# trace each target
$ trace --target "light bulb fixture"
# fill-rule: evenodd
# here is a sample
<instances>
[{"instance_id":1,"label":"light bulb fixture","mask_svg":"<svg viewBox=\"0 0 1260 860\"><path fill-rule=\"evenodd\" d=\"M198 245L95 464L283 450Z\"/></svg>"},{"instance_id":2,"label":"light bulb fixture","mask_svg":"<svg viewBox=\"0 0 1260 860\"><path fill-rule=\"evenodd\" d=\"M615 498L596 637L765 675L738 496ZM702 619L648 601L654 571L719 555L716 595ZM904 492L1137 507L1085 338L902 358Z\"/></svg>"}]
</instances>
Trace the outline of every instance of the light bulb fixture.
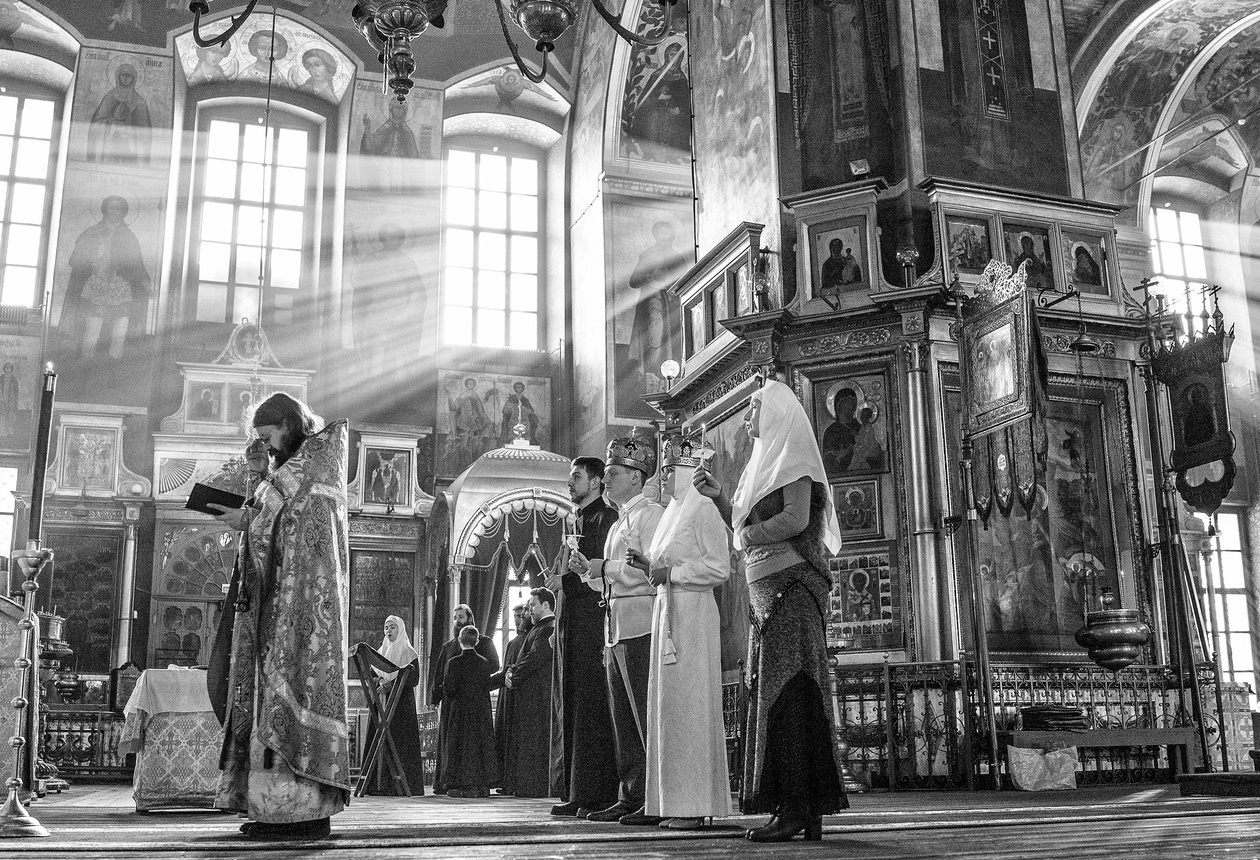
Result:
<instances>
[{"instance_id":1,"label":"light bulb fixture","mask_svg":"<svg viewBox=\"0 0 1260 860\"><path fill-rule=\"evenodd\" d=\"M355 27L377 53L386 73L385 90L392 90L399 101L404 101L415 82L411 79L417 64L410 44L431 26L442 28L448 0L359 0L349 12ZM525 64L509 31L503 5L499 0L488 0L494 3L504 39L521 74L534 83L541 83L547 74L549 54L555 50L555 43L578 19L578 0L507 0L512 21L534 42L543 59L537 72ZM669 37L675 0L654 0L664 8L664 20L658 32L651 35L640 34L622 24L619 15L614 15L601 0L590 0L596 11L623 40L644 47L658 46ZM231 17L228 29L207 38L200 31L201 18L210 12L210 0L191 0L189 8L194 18L193 39L201 47L225 43L248 19L258 0L250 0L243 11Z\"/></svg>"},{"instance_id":2,"label":"light bulb fixture","mask_svg":"<svg viewBox=\"0 0 1260 860\"><path fill-rule=\"evenodd\" d=\"M660 371L661 375L666 381L667 389L672 386L673 381L681 374L681 366L679 362L673 359L667 359L660 365Z\"/></svg>"}]
</instances>

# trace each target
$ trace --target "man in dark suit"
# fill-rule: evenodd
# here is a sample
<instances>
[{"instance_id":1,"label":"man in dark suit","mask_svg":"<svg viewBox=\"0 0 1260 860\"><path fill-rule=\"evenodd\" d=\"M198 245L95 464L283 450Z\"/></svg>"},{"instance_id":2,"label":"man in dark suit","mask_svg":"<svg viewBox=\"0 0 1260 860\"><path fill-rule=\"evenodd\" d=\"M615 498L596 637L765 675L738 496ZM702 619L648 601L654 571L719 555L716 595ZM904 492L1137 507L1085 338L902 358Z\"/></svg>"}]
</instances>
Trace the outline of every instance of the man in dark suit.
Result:
<instances>
[{"instance_id":1,"label":"man in dark suit","mask_svg":"<svg viewBox=\"0 0 1260 860\"><path fill-rule=\"evenodd\" d=\"M607 534L617 519L617 512L602 499L605 464L597 457L580 457L573 460L568 483L570 498L578 508L574 534L569 537L577 549L565 545L557 557L546 586L560 595L554 647L553 702L553 793L565 801L552 807L551 814L583 817L593 811L605 809L618 798L618 779L613 730L604 664L604 608L599 594L591 590L577 573L568 569L569 557L576 552L587 558L602 558Z\"/></svg>"},{"instance_id":2,"label":"man in dark suit","mask_svg":"<svg viewBox=\"0 0 1260 860\"><path fill-rule=\"evenodd\" d=\"M525 604L520 604L513 608L514 627L517 635L506 645L503 668L491 676L491 690L500 690L495 709L495 734L500 766L500 779L496 794L511 795L515 793L505 766L509 745L513 743L511 727L515 693L506 683L508 672L517 661L529 630L532 624L532 620Z\"/></svg>"},{"instance_id":3,"label":"man in dark suit","mask_svg":"<svg viewBox=\"0 0 1260 860\"><path fill-rule=\"evenodd\" d=\"M551 747L551 714L554 614L555 596L548 588L540 587L532 589L528 605L532 625L526 637L518 659L508 673L506 683L513 695L508 748L503 758L505 765L504 782L519 797L544 797L549 795L549 771Z\"/></svg>"}]
</instances>

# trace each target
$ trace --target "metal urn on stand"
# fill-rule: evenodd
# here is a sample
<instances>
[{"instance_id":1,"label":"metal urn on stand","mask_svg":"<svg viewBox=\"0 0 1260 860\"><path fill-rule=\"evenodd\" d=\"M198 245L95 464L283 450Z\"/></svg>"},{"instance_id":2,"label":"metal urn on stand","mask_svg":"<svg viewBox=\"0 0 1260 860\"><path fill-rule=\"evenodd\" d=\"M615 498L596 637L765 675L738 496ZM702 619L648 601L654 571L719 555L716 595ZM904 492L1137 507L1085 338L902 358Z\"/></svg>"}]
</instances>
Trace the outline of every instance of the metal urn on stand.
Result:
<instances>
[{"instance_id":1,"label":"metal urn on stand","mask_svg":"<svg viewBox=\"0 0 1260 860\"><path fill-rule=\"evenodd\" d=\"M9 741L14 753L13 775L6 782L7 798L0 810L0 838L19 837L46 837L51 835L25 807L18 793L25 785L23 774L33 772L35 738L31 736L28 709L38 707L28 696L39 687L33 682L38 656L34 607L38 572L53 555L43 548L41 539L44 490L56 384L56 375L50 362L44 373L37 434L35 443L27 550L43 550L41 558L25 569L25 580L21 586L24 596L24 615L18 626L21 630L19 652L12 664L19 670L19 694L12 702L15 718L15 731ZM29 752L23 749L29 745Z\"/></svg>"},{"instance_id":2,"label":"metal urn on stand","mask_svg":"<svg viewBox=\"0 0 1260 860\"><path fill-rule=\"evenodd\" d=\"M1113 672L1118 672L1135 662L1140 656L1143 648L1151 639L1151 628L1140 619L1138 609L1113 609L1114 597L1110 589L1103 589L1100 597L1101 609L1085 612L1085 625L1075 632L1075 641L1087 650L1089 658L1098 665Z\"/></svg>"}]
</instances>

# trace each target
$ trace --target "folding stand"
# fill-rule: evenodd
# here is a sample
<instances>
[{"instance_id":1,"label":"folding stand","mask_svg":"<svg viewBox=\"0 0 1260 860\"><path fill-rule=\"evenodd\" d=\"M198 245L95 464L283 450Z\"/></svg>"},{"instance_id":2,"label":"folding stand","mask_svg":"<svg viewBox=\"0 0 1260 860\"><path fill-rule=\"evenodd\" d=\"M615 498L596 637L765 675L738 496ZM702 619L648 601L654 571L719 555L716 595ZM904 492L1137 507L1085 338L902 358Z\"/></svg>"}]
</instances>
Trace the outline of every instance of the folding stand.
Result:
<instances>
[{"instance_id":1,"label":"folding stand","mask_svg":"<svg viewBox=\"0 0 1260 860\"><path fill-rule=\"evenodd\" d=\"M358 643L353 650L352 655L356 670L362 685L370 715L377 727L377 731L364 753L360 780L353 791L354 797L361 797L379 765L382 751L387 754L385 760L400 796L411 796L403 765L389 731L391 721L402 695L409 693L408 682L416 670L413 664L401 667L395 665L366 643ZM372 669L378 669L384 672L398 672L387 693L383 692L379 676Z\"/></svg>"}]
</instances>

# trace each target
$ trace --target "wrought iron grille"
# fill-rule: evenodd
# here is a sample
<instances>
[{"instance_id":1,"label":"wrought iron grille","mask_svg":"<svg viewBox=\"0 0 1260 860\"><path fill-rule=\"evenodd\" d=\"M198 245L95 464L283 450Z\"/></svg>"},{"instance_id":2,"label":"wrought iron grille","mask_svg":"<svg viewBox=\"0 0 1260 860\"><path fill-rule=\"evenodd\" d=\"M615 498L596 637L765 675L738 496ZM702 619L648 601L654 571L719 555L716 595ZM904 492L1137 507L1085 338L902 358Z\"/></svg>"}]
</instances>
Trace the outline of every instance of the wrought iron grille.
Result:
<instances>
[{"instance_id":1,"label":"wrought iron grille","mask_svg":"<svg viewBox=\"0 0 1260 860\"><path fill-rule=\"evenodd\" d=\"M836 714L841 752L857 777L875 786L893 789L952 789L974 787L970 738L969 681L958 661L920 663L890 663L838 666L835 671Z\"/></svg>"},{"instance_id":2,"label":"wrought iron grille","mask_svg":"<svg viewBox=\"0 0 1260 860\"><path fill-rule=\"evenodd\" d=\"M58 768L62 776L85 775L123 775L132 772L125 755L120 755L118 747L122 737L124 722L122 715L102 710L66 710L48 710L45 720L40 753L42 759Z\"/></svg>"},{"instance_id":3,"label":"wrought iron grille","mask_svg":"<svg viewBox=\"0 0 1260 860\"><path fill-rule=\"evenodd\" d=\"M872 786L893 789L971 789L995 771L988 753L974 662L945 661L930 663L887 663L836 666L834 673L836 716L841 754L858 777ZM1133 666L1114 674L1091 664L1017 665L992 665L993 704L997 732L1020 729L1020 709L1041 703L1080 707L1091 729L1147 729L1196 728L1189 690L1181 688L1176 672L1169 666ZM1160 746L1082 748L1079 784L1167 781L1170 772L1167 748ZM1220 760L1221 734L1216 712L1215 677L1211 667L1198 668L1210 765ZM1189 749L1192 764L1202 764L1198 742Z\"/></svg>"}]
</instances>

